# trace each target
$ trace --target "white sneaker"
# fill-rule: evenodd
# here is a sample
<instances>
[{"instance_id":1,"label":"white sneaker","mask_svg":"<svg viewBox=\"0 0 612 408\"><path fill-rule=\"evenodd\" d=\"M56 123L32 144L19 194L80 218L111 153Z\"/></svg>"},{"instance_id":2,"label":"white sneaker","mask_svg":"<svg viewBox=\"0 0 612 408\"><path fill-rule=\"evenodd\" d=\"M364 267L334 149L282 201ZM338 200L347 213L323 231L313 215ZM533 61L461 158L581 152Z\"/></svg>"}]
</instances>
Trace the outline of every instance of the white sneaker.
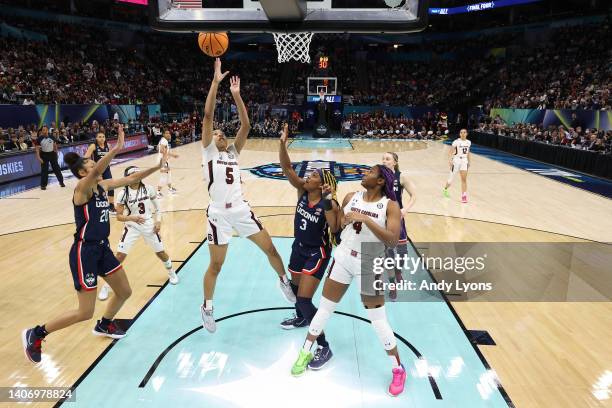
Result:
<instances>
[{"instance_id":1,"label":"white sneaker","mask_svg":"<svg viewBox=\"0 0 612 408\"><path fill-rule=\"evenodd\" d=\"M164 196L163 195L161 191L158 191L157 194L157 198L160 199Z\"/></svg>"},{"instance_id":2,"label":"white sneaker","mask_svg":"<svg viewBox=\"0 0 612 408\"><path fill-rule=\"evenodd\" d=\"M284 282L280 279L278 281L278 286L287 302L294 304L296 303L296 298L292 290L290 285L290 281Z\"/></svg>"},{"instance_id":3,"label":"white sneaker","mask_svg":"<svg viewBox=\"0 0 612 408\"><path fill-rule=\"evenodd\" d=\"M168 271L169 281L172 285L176 285L179 281L179 279L174 270L172 269Z\"/></svg>"},{"instance_id":4,"label":"white sneaker","mask_svg":"<svg viewBox=\"0 0 612 408\"><path fill-rule=\"evenodd\" d=\"M111 290L110 286L108 284L104 284L100 290L98 294L98 296L99 300L103 301L108 299L109 295L109 293Z\"/></svg>"},{"instance_id":5,"label":"white sneaker","mask_svg":"<svg viewBox=\"0 0 612 408\"><path fill-rule=\"evenodd\" d=\"M201 314L203 325L204 328L211 333L214 333L216 330L216 324L215 320L213 316L213 309L209 310L208 310L204 308L204 304L202 304L201 307Z\"/></svg>"},{"instance_id":6,"label":"white sneaker","mask_svg":"<svg viewBox=\"0 0 612 408\"><path fill-rule=\"evenodd\" d=\"M174 194L178 193L177 192L177 190L176 189L172 187L173 188L170 188L168 189L169 193Z\"/></svg>"}]
</instances>

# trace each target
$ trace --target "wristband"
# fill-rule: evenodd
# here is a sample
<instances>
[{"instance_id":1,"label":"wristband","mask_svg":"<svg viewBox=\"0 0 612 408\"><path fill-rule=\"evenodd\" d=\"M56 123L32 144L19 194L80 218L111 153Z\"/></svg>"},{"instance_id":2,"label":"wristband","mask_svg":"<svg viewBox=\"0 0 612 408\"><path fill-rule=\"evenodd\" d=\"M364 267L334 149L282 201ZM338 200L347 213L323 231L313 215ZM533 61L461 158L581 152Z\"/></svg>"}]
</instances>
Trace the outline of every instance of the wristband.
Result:
<instances>
[{"instance_id":1,"label":"wristband","mask_svg":"<svg viewBox=\"0 0 612 408\"><path fill-rule=\"evenodd\" d=\"M332 197L331 193L329 193L323 197L322 204L325 211L328 211L333 209L332 201Z\"/></svg>"}]
</instances>

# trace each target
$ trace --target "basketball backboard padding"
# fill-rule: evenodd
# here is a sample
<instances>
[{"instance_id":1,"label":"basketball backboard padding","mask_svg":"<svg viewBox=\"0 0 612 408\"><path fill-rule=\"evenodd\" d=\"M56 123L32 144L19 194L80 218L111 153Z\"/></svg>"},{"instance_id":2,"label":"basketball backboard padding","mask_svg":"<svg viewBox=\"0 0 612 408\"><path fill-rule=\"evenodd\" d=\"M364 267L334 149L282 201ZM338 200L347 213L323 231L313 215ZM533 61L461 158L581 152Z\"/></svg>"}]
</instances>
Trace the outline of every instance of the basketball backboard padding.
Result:
<instances>
[{"instance_id":1,"label":"basketball backboard padding","mask_svg":"<svg viewBox=\"0 0 612 408\"><path fill-rule=\"evenodd\" d=\"M306 15L307 5L306 0L258 0L270 21L277 22L292 21L299 22L303 21Z\"/></svg>"},{"instance_id":2,"label":"basketball backboard padding","mask_svg":"<svg viewBox=\"0 0 612 408\"><path fill-rule=\"evenodd\" d=\"M332 7L321 8L320 4L329 4L327 0L323 2L307 2L307 13L302 21L271 21L259 2L244 0L251 5L240 8L206 8L190 9L173 7L172 0L149 0L150 25L157 30L175 32L198 32L225 31L242 33L281 32L348 33L408 33L424 30L427 26L428 0L405 0L402 7L394 8L366 9L330 8ZM285 0L269 0L272 2Z\"/></svg>"}]
</instances>

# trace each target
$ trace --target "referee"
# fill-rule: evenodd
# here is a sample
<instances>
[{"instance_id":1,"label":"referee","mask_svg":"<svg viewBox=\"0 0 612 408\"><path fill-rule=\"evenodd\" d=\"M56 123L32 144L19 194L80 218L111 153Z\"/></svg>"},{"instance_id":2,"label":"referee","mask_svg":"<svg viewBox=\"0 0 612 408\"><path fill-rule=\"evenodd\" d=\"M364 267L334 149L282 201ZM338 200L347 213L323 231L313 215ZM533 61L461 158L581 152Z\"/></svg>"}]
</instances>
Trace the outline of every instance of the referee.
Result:
<instances>
[{"instance_id":1,"label":"referee","mask_svg":"<svg viewBox=\"0 0 612 408\"><path fill-rule=\"evenodd\" d=\"M58 141L49 135L49 129L45 124L40 130L38 137L38 139L35 144L35 152L38 160L41 164L41 189L45 190L48 183L48 165L51 164L52 169L58 180L61 187L65 187L63 180L63 176L58 161L57 147Z\"/></svg>"}]
</instances>

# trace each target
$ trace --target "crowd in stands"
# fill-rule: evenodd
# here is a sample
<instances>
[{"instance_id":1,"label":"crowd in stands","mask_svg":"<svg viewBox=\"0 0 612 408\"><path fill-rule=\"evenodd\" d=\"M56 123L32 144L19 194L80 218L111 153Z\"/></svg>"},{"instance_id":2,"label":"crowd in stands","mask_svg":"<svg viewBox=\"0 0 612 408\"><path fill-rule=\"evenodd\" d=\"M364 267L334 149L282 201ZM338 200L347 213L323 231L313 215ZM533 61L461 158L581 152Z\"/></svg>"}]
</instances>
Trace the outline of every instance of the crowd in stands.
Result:
<instances>
[{"instance_id":1,"label":"crowd in stands","mask_svg":"<svg viewBox=\"0 0 612 408\"><path fill-rule=\"evenodd\" d=\"M571 148L594 151L606 154L612 153L612 131L608 131L584 128L578 124L572 124L576 127L562 125L545 127L541 124L517 123L507 124L498 116L493 119L489 118L483 120L475 130L485 133L489 133L501 136L563 146Z\"/></svg>"},{"instance_id":2,"label":"crowd in stands","mask_svg":"<svg viewBox=\"0 0 612 408\"><path fill-rule=\"evenodd\" d=\"M431 61L380 61L388 53L372 51L366 44L349 46L321 35L311 52L317 53L316 47L331 55L331 69L325 75L339 77L339 94L345 95L345 101L352 105L436 106L466 95L480 95L489 107L577 109L611 109L612 60L609 22L591 26L561 27L551 32L550 38L527 45L519 35L501 34L454 42L443 41L404 45L397 51L406 52L434 51L434 55L453 54L457 61L434 57ZM29 41L7 37L0 38L0 103L158 103L165 98L175 98L181 102L203 101L209 88L211 60L200 52L192 36L155 33L140 33L142 42L123 44L103 29L12 17L7 24L46 35L48 42ZM312 65L267 63L263 60L246 61L226 60L224 68L241 77L243 96L252 111L260 111L262 105L300 104L304 101L306 78L315 73ZM507 48L508 56L500 59L483 52L498 47ZM231 104L232 100L228 90L221 88L219 104ZM358 58L359 52L369 57Z\"/></svg>"},{"instance_id":3,"label":"crowd in stands","mask_svg":"<svg viewBox=\"0 0 612 408\"><path fill-rule=\"evenodd\" d=\"M481 89L481 94L486 96L485 107L492 108L582 109L605 110L612 110L612 37L610 33L610 23L600 25L567 27L555 30L549 42L543 42L533 49L526 51L521 56L508 59Z\"/></svg>"},{"instance_id":4,"label":"crowd in stands","mask_svg":"<svg viewBox=\"0 0 612 408\"><path fill-rule=\"evenodd\" d=\"M99 104L110 103L114 104L151 103L158 101L161 95L168 87L170 81L162 77L160 69L136 57L133 50L116 46L111 43L107 32L95 28L55 22L51 23L14 17L6 22L16 27L22 28L46 35L47 41L31 41L9 37L0 37L0 103L20 103L31 104L54 103Z\"/></svg>"},{"instance_id":5,"label":"crowd in stands","mask_svg":"<svg viewBox=\"0 0 612 408\"><path fill-rule=\"evenodd\" d=\"M346 116L342 124L342 134L346 137L361 137L394 138L438 139L448 134L448 118L445 113L435 112L437 113L429 112L422 118L418 119L408 119L402 115L394 116L381 111L372 113L352 113Z\"/></svg>"}]
</instances>

